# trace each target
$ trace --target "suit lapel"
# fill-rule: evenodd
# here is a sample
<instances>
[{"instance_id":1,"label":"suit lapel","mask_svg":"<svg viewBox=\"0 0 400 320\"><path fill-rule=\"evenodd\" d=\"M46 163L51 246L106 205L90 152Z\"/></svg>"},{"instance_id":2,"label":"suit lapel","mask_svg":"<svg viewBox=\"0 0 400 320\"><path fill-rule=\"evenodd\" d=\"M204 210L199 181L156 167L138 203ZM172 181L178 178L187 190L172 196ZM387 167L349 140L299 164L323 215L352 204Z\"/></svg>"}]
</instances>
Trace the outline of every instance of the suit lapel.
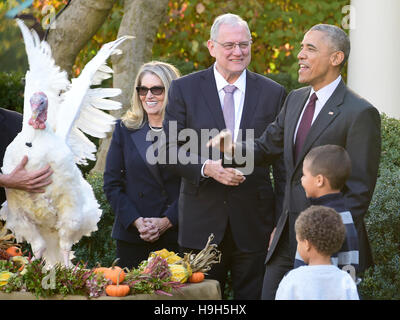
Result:
<instances>
[{"instance_id":1,"label":"suit lapel","mask_svg":"<svg viewBox=\"0 0 400 320\"><path fill-rule=\"evenodd\" d=\"M153 142L151 141L147 141L146 139L147 131L148 133L147 125L146 125L141 128L137 130L136 130L130 134L131 138L137 149L141 157L151 173L159 184L163 187L163 182L161 176L158 165L153 165L149 163L146 159L146 155L147 149L151 146Z\"/></svg>"},{"instance_id":2,"label":"suit lapel","mask_svg":"<svg viewBox=\"0 0 400 320\"><path fill-rule=\"evenodd\" d=\"M240 124L240 129L242 129L243 140L245 138L245 128L253 128L252 123L259 99L260 91L257 79L250 71L246 70L246 89L244 102L242 114Z\"/></svg>"},{"instance_id":3,"label":"suit lapel","mask_svg":"<svg viewBox=\"0 0 400 320\"><path fill-rule=\"evenodd\" d=\"M225 123L223 115L222 108L217 90L216 83L213 71L213 66L209 67L202 75L203 81L201 81L200 86L203 96L207 103L207 106L213 119L214 119L216 124L219 131L223 130L225 127Z\"/></svg>"},{"instance_id":4,"label":"suit lapel","mask_svg":"<svg viewBox=\"0 0 400 320\"><path fill-rule=\"evenodd\" d=\"M343 102L346 86L342 80L331 96L323 107L312 125L305 141L302 149L300 152L298 162L296 165L301 161L313 146L315 141L324 131L340 113L339 107Z\"/></svg>"}]
</instances>

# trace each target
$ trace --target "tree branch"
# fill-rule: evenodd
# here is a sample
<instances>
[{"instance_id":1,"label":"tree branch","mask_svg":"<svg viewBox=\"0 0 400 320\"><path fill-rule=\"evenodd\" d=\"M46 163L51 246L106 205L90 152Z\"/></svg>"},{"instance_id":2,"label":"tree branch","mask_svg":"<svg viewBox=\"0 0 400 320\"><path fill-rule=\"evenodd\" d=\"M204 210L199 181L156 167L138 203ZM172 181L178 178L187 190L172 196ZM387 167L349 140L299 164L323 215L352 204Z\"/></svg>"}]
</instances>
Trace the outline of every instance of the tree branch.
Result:
<instances>
[{"instance_id":1,"label":"tree branch","mask_svg":"<svg viewBox=\"0 0 400 320\"><path fill-rule=\"evenodd\" d=\"M56 64L66 71L71 77L72 67L79 52L87 43L99 29L109 14L116 0L74 0L70 4L55 22L55 29L51 29L48 34L47 42L50 44Z\"/></svg>"},{"instance_id":2,"label":"tree branch","mask_svg":"<svg viewBox=\"0 0 400 320\"><path fill-rule=\"evenodd\" d=\"M134 80L139 69L142 64L151 60L152 56L152 48L155 40L159 25L167 13L168 5L168 0L125 0L124 5L124 13L118 33L118 37L125 35L134 35L135 39L123 43L119 48L123 51L122 55L112 57L112 61L114 73L113 82L114 87L122 89L122 94L117 98L123 105L123 109L111 113L118 118L130 107L133 90ZM102 140L97 155L97 161L93 171L102 172L104 171L106 157L109 147L112 133L109 133L107 137Z\"/></svg>"}]
</instances>

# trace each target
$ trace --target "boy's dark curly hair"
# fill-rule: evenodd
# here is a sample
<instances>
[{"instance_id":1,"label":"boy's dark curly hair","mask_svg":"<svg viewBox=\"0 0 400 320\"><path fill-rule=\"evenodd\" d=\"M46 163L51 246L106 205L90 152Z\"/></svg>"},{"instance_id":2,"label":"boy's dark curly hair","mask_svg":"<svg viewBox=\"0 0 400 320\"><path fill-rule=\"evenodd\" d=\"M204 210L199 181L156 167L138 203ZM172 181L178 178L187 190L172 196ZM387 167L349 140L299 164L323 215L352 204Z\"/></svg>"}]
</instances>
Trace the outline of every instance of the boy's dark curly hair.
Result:
<instances>
[{"instance_id":1,"label":"boy's dark curly hair","mask_svg":"<svg viewBox=\"0 0 400 320\"><path fill-rule=\"evenodd\" d=\"M295 223L295 231L300 240L308 240L315 248L321 254L330 256L339 250L344 242L346 230L341 217L334 209L323 206L312 206L300 213Z\"/></svg>"}]
</instances>

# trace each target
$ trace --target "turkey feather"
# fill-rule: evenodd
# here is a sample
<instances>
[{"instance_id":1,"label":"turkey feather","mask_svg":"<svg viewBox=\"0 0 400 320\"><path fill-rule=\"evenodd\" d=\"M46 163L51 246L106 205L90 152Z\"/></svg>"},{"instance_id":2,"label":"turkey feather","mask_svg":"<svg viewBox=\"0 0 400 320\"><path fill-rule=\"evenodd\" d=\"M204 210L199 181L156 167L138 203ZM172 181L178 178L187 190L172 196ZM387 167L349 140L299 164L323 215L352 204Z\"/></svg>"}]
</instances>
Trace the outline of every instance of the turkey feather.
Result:
<instances>
[{"instance_id":1,"label":"turkey feather","mask_svg":"<svg viewBox=\"0 0 400 320\"><path fill-rule=\"evenodd\" d=\"M21 190L5 188L7 200L0 210L0 218L6 220L6 225L14 234L18 242L26 241L30 243L35 257L44 259L48 268L60 263L68 266L73 256L71 249L74 243L96 231L102 212L91 186L84 178L76 164L87 164L87 160L95 160L96 145L85 134L103 138L112 129L115 118L101 109L108 110L118 110L122 103L106 99L122 93L120 89L90 88L94 80L98 81L112 75L112 69L104 65L107 59L128 36L123 37L104 45L97 54L84 68L78 78L69 81L67 73L55 65L50 46L39 38L35 32L28 29L22 21L16 19L24 39L29 67L25 77L23 124L22 130L8 146L4 155L2 172L9 175L26 154L29 159L25 167L28 171L40 169L49 164L54 172L51 176L52 183L46 187L44 193L31 193Z\"/></svg>"}]
</instances>

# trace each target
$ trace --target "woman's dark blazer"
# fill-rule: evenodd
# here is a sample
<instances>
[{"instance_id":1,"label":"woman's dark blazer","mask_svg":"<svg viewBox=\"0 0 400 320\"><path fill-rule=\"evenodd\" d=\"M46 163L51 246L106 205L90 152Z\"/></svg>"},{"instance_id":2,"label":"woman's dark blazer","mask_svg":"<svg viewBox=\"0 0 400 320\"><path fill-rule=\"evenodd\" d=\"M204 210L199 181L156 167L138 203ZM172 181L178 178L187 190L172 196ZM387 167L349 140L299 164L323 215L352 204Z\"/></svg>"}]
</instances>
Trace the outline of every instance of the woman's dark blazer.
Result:
<instances>
[{"instance_id":1,"label":"woman's dark blazer","mask_svg":"<svg viewBox=\"0 0 400 320\"><path fill-rule=\"evenodd\" d=\"M138 217L168 217L173 226L164 233L160 238L168 242L177 242L178 222L178 200L180 185L180 177L145 160L148 147L151 147L152 141L146 141L146 136L150 129L147 123L141 128L136 130L129 130L119 119L116 124L111 143L107 156L104 177L104 191L115 215L115 219L112 232L112 238L132 243L144 243L133 223Z\"/></svg>"}]
</instances>

